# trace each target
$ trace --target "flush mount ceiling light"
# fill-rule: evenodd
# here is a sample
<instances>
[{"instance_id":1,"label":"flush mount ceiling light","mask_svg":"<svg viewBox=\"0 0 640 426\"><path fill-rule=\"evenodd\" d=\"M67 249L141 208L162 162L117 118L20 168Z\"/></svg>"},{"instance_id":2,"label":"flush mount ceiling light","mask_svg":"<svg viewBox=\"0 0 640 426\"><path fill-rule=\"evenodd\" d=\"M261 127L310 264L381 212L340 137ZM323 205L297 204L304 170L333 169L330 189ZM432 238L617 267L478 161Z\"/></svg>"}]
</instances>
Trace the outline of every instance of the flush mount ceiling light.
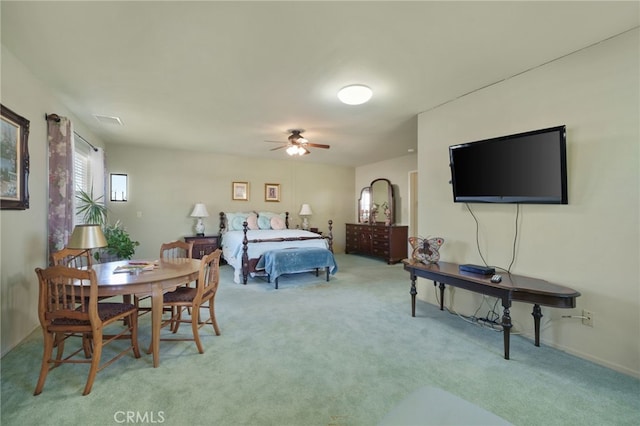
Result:
<instances>
[{"instance_id":1,"label":"flush mount ceiling light","mask_svg":"<svg viewBox=\"0 0 640 426\"><path fill-rule=\"evenodd\" d=\"M351 105L359 105L365 103L371 99L372 95L372 90L368 87L364 85L357 84L355 85L351 85L344 87L339 91L337 95L340 101L346 104Z\"/></svg>"}]
</instances>

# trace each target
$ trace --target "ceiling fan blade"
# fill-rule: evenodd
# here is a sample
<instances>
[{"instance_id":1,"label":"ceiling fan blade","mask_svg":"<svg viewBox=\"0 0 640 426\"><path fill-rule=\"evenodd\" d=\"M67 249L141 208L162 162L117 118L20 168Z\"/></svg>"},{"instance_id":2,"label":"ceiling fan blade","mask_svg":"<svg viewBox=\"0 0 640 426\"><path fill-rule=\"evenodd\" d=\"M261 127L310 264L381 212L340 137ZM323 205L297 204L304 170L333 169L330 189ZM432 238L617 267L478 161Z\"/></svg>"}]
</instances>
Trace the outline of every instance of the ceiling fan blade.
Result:
<instances>
[{"instance_id":1,"label":"ceiling fan blade","mask_svg":"<svg viewBox=\"0 0 640 426\"><path fill-rule=\"evenodd\" d=\"M273 151L281 149L286 147L288 145L284 145L274 148L270 149L270 151Z\"/></svg>"},{"instance_id":2,"label":"ceiling fan blade","mask_svg":"<svg viewBox=\"0 0 640 426\"><path fill-rule=\"evenodd\" d=\"M307 143L303 145L305 145L311 147L327 149L331 148L330 147L330 145L322 144L311 143Z\"/></svg>"}]
</instances>

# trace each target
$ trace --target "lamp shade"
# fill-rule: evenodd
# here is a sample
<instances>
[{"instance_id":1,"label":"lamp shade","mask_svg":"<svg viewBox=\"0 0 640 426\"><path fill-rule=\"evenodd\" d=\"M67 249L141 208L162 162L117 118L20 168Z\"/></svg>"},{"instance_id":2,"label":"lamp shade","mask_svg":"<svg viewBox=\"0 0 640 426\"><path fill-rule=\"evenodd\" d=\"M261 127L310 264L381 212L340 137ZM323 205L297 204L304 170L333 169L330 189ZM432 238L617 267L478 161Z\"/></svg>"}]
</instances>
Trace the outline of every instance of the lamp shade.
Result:
<instances>
[{"instance_id":1,"label":"lamp shade","mask_svg":"<svg viewBox=\"0 0 640 426\"><path fill-rule=\"evenodd\" d=\"M208 217L209 215L208 213L205 205L201 203L196 203L198 204L195 204L194 208L191 214L191 217Z\"/></svg>"},{"instance_id":2,"label":"lamp shade","mask_svg":"<svg viewBox=\"0 0 640 426\"><path fill-rule=\"evenodd\" d=\"M301 211L300 209L299 215L302 216L309 216L313 214L311 208L309 204L302 204Z\"/></svg>"},{"instance_id":3,"label":"lamp shade","mask_svg":"<svg viewBox=\"0 0 640 426\"><path fill-rule=\"evenodd\" d=\"M77 249L90 249L104 247L108 245L105 237L100 226L96 224L83 224L81 225L76 225L67 245L68 248Z\"/></svg>"}]
</instances>

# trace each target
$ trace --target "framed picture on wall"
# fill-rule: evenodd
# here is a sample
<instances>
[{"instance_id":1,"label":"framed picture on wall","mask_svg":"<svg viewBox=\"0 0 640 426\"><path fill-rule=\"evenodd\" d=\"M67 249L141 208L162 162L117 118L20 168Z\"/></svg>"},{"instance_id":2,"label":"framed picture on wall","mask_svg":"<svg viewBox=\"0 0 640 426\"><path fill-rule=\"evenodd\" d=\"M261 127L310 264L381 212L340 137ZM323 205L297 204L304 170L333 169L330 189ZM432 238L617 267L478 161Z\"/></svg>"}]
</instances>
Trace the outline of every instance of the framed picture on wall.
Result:
<instances>
[{"instance_id":1,"label":"framed picture on wall","mask_svg":"<svg viewBox=\"0 0 640 426\"><path fill-rule=\"evenodd\" d=\"M1 114L0 129L0 209L24 210L29 208L28 180L29 168L28 138L29 132L29 120L17 114L3 105L0 105Z\"/></svg>"},{"instance_id":2,"label":"framed picture on wall","mask_svg":"<svg viewBox=\"0 0 640 426\"><path fill-rule=\"evenodd\" d=\"M265 183L265 201L270 202L279 202L280 200L280 184L267 183L266 185Z\"/></svg>"},{"instance_id":3,"label":"framed picture on wall","mask_svg":"<svg viewBox=\"0 0 640 426\"><path fill-rule=\"evenodd\" d=\"M232 182L232 200L238 200L249 201L249 182Z\"/></svg>"}]
</instances>

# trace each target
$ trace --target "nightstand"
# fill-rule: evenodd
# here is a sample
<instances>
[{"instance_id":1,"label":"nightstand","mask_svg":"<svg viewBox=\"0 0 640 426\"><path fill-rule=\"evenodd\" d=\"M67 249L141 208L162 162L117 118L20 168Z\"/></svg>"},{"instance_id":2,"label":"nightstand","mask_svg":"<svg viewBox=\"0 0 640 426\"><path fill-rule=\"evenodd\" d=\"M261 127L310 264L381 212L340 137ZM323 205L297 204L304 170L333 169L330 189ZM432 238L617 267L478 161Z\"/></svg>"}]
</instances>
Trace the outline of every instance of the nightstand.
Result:
<instances>
[{"instance_id":1,"label":"nightstand","mask_svg":"<svg viewBox=\"0 0 640 426\"><path fill-rule=\"evenodd\" d=\"M310 230L308 231L321 235L323 234L323 232L318 230L318 228L312 227L308 229Z\"/></svg>"},{"instance_id":2,"label":"nightstand","mask_svg":"<svg viewBox=\"0 0 640 426\"><path fill-rule=\"evenodd\" d=\"M202 257L211 253L220 247L220 238L217 234L212 236L198 236L184 237L185 242L193 242L192 258L197 259L202 259Z\"/></svg>"}]
</instances>

